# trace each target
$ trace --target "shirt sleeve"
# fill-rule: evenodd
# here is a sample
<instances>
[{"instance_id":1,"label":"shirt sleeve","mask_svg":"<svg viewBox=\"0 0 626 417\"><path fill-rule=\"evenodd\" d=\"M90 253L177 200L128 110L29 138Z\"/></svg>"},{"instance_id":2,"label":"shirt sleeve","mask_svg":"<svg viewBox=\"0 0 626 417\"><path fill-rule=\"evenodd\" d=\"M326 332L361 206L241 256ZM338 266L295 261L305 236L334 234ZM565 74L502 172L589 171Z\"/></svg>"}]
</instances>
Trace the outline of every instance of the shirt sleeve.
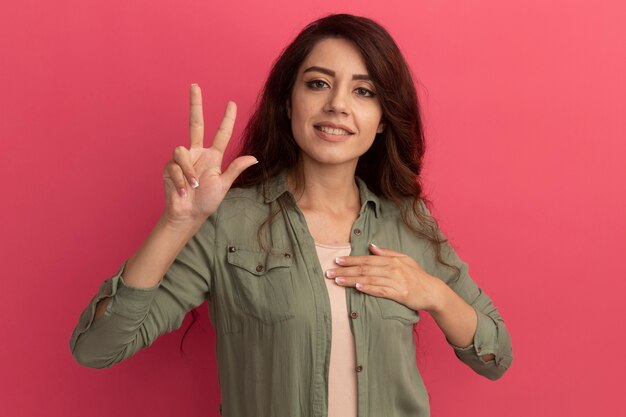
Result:
<instances>
[{"instance_id":1,"label":"shirt sleeve","mask_svg":"<svg viewBox=\"0 0 626 417\"><path fill-rule=\"evenodd\" d=\"M429 273L442 279L448 286L473 307L477 315L477 326L472 345L465 347L458 347L447 341L458 358L479 374L493 380L499 379L512 364L512 347L509 332L498 310L489 296L474 282L469 273L467 263L461 260L450 244L448 241L442 245L442 257L446 262L459 268L460 272L436 262L436 255L432 246L428 254ZM488 361L483 360L482 355L493 354L495 358ZM421 201L421 207L429 215L429 211ZM446 237L438 230L439 235L443 238Z\"/></svg>"},{"instance_id":2,"label":"shirt sleeve","mask_svg":"<svg viewBox=\"0 0 626 417\"><path fill-rule=\"evenodd\" d=\"M214 235L212 226L208 220L183 248L159 283L152 288L136 288L125 283L123 277L127 261L124 262L116 274L102 282L96 294L81 314L70 338L70 349L77 362L84 366L95 368L107 368L130 357L143 348L150 346L158 336L179 328L187 312L201 304L210 297L210 287L213 257L213 241ZM104 298L110 298L107 307L103 315L94 321L95 312L97 303Z\"/></svg>"}]
</instances>

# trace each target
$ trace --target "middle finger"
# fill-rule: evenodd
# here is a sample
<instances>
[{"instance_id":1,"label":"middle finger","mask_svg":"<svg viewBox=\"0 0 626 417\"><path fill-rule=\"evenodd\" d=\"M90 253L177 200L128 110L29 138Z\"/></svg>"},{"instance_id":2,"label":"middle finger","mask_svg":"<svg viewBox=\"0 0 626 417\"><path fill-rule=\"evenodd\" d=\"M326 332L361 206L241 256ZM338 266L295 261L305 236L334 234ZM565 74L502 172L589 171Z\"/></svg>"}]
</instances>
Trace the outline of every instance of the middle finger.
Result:
<instances>
[{"instance_id":1,"label":"middle finger","mask_svg":"<svg viewBox=\"0 0 626 417\"><path fill-rule=\"evenodd\" d=\"M191 148L197 147L199 148L203 147L204 133L204 127L201 88L196 84L192 84L190 88L190 136Z\"/></svg>"},{"instance_id":2,"label":"middle finger","mask_svg":"<svg viewBox=\"0 0 626 417\"><path fill-rule=\"evenodd\" d=\"M325 273L326 278L345 277L363 277L370 276L389 277L389 269L384 266L369 266L361 265L359 266L345 267L328 269Z\"/></svg>"}]
</instances>

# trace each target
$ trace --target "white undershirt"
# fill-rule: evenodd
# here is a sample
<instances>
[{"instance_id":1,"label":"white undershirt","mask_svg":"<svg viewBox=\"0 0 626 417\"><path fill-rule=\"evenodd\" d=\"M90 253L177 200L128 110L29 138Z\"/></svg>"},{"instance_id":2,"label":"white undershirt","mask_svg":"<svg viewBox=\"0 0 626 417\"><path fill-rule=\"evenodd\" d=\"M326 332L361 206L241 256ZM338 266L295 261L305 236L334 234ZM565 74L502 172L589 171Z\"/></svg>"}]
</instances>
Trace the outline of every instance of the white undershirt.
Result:
<instances>
[{"instance_id":1,"label":"white undershirt","mask_svg":"<svg viewBox=\"0 0 626 417\"><path fill-rule=\"evenodd\" d=\"M355 368L356 362L354 337L350 329L350 313L347 309L345 287L337 285L335 281L324 277L330 300L332 321L331 347L329 372L328 417L357 417L357 380ZM320 262L323 271L338 267L334 261L336 257L350 255L351 247L349 243L341 245L328 245L316 243L316 249Z\"/></svg>"}]
</instances>

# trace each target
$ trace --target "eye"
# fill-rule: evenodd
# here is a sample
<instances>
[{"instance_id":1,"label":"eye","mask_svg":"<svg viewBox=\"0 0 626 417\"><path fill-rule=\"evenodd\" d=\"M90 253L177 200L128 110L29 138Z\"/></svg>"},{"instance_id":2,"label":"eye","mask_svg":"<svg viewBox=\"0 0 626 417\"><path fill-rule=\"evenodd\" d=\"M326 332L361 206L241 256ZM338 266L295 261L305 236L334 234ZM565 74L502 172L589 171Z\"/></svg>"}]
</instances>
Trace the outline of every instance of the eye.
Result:
<instances>
[{"instance_id":1,"label":"eye","mask_svg":"<svg viewBox=\"0 0 626 417\"><path fill-rule=\"evenodd\" d=\"M309 88L314 89L320 89L325 87L323 86L328 86L328 85L325 81L319 80L313 80L306 83Z\"/></svg>"},{"instance_id":2,"label":"eye","mask_svg":"<svg viewBox=\"0 0 626 417\"><path fill-rule=\"evenodd\" d=\"M376 96L376 94L366 88L360 87L355 90L357 93L357 94L361 95L365 97L372 97Z\"/></svg>"}]
</instances>

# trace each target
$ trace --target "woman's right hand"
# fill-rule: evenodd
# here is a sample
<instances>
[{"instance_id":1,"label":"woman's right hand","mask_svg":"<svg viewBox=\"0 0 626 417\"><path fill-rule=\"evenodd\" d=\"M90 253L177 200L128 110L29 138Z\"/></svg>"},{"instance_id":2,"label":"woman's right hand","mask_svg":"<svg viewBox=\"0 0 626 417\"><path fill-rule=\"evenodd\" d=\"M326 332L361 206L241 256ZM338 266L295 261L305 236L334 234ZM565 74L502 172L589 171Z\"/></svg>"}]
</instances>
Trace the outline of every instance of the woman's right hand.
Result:
<instances>
[{"instance_id":1,"label":"woman's right hand","mask_svg":"<svg viewBox=\"0 0 626 417\"><path fill-rule=\"evenodd\" d=\"M236 116L236 105L233 101L228 102L223 120L214 138L210 148L204 148L204 129L201 90L197 84L192 84L190 88L190 137L191 145L189 149L183 146L179 146L174 149L172 160L168 161L163 171L164 185L166 197L166 209L164 215L168 223L176 226L197 225L203 222L216 211L234 181L243 170L258 162L254 156L241 156L232 161L226 170L222 174L221 167L224 152L231 137Z\"/></svg>"}]
</instances>

